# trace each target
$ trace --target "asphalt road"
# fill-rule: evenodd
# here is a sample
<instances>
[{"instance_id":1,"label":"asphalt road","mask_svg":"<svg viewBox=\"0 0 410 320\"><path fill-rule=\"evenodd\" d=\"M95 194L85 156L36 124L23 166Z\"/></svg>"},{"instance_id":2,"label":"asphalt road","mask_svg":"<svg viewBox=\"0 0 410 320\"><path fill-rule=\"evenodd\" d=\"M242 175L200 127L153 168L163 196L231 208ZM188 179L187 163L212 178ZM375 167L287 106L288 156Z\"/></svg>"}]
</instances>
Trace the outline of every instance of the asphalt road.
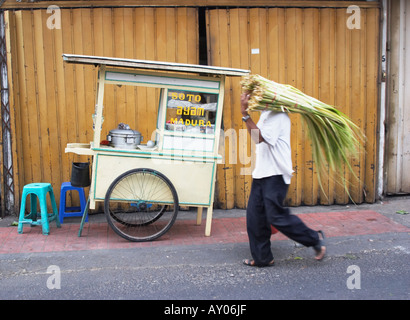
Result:
<instances>
[{"instance_id":1,"label":"asphalt road","mask_svg":"<svg viewBox=\"0 0 410 320\"><path fill-rule=\"evenodd\" d=\"M166 300L154 311L160 315L168 311L179 312L183 309L169 309L175 300L189 300L193 306L192 300L244 300L240 303L246 305L246 300L299 299L318 300L373 299L382 300L389 299L410 300L410 239L408 233L390 233L367 236L328 237L328 256L321 262L314 261L312 249L301 247L289 240L272 242L276 265L268 268L255 268L244 266L241 261L249 256L248 243L123 249L0 255L0 300L53 299L58 300L111 299L115 300L130 299ZM202 313L210 311L203 308Z\"/></svg>"}]
</instances>

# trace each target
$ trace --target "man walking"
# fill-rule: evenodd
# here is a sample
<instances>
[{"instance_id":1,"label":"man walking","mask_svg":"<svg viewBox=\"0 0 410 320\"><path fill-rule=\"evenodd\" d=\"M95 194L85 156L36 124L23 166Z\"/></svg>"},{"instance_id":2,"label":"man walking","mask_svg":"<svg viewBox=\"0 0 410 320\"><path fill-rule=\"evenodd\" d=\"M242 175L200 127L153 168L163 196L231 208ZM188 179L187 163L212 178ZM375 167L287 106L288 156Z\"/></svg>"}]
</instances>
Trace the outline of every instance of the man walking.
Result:
<instances>
[{"instance_id":1,"label":"man walking","mask_svg":"<svg viewBox=\"0 0 410 320\"><path fill-rule=\"evenodd\" d=\"M256 125L247 112L249 95L245 92L241 97L241 112L247 128L256 144L256 162L252 174L253 180L247 208L247 229L250 245L250 249L253 259L243 260L244 265L261 267L274 265L274 260L271 250L271 225L286 236L303 245L314 249L316 254L315 259L322 260L326 252L324 244L324 235L322 231L315 231L307 227L299 217L291 214L289 209L283 206L293 172L292 165L290 141L291 123L287 113L267 110L261 112L260 119Z\"/></svg>"}]
</instances>

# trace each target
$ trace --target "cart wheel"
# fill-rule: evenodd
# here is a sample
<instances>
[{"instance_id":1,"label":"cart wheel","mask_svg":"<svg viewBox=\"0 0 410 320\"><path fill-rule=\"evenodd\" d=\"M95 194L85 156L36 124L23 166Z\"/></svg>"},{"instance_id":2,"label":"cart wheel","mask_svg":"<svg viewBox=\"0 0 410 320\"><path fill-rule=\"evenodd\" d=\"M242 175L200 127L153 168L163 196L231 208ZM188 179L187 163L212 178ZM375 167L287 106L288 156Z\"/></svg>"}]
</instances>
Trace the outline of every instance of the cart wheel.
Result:
<instances>
[{"instance_id":1,"label":"cart wheel","mask_svg":"<svg viewBox=\"0 0 410 320\"><path fill-rule=\"evenodd\" d=\"M177 193L169 179L159 172L152 169L141 168L128 171L117 177L109 187L105 197L104 206L105 215L109 224L116 233L127 240L136 242L147 241L151 241L158 238L167 232L176 220L179 205Z\"/></svg>"}]
</instances>

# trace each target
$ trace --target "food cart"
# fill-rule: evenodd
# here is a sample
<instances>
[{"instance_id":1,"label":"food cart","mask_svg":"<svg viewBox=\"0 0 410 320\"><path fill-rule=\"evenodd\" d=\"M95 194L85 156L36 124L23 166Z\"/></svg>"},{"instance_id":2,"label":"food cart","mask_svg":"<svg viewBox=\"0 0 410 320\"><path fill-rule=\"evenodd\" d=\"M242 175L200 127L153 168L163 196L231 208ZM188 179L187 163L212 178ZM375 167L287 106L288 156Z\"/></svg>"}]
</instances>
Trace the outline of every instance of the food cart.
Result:
<instances>
[{"instance_id":1,"label":"food cart","mask_svg":"<svg viewBox=\"0 0 410 320\"><path fill-rule=\"evenodd\" d=\"M88 64L96 66L98 72L95 111L93 118L94 138L90 143L68 143L64 152L92 156L92 172L88 203L81 222L80 235L88 209L95 209L96 202L103 202L105 215L109 224L118 235L130 241L150 241L158 238L169 230L177 217L179 206L197 207L197 224L201 224L203 208L207 208L205 235L210 237L217 163L223 158L218 153L222 118L225 80L226 76L243 76L250 73L246 70L197 65L67 54L63 54L63 58L66 63ZM111 130L107 138L101 135L104 117L110 117L109 113L103 116L103 107L104 89L105 85L119 85L142 86L160 88L159 104L151 111L157 113L155 139L142 144L142 138L137 131L121 123L118 128ZM108 144L103 144L102 140L109 140Z\"/></svg>"}]
</instances>

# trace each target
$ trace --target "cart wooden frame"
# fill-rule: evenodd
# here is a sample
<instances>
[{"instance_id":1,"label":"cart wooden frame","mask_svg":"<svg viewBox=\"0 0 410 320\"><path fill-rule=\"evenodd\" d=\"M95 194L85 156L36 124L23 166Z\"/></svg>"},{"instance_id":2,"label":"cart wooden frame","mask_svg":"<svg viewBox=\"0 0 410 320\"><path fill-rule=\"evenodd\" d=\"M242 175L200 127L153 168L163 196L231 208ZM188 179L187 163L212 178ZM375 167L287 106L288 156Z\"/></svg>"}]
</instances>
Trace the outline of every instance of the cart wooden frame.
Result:
<instances>
[{"instance_id":1,"label":"cart wooden frame","mask_svg":"<svg viewBox=\"0 0 410 320\"><path fill-rule=\"evenodd\" d=\"M64 61L68 63L90 64L96 66L98 71L95 110L93 117L94 138L90 143L69 143L64 152L93 156L91 183L87 208L95 209L96 203L105 200L109 187L116 178L128 171L138 168L145 168L158 171L168 178L176 190L180 205L197 207L197 225L201 224L203 208L207 208L205 235L210 237L213 209L214 193L217 164L222 158L218 153L224 98L225 80L226 76L243 76L249 74L248 70L186 64L78 55L63 54ZM101 145L102 136L104 87L113 84L161 88L154 147L145 146L137 149L122 149ZM184 123L181 113L204 112L202 106L209 107L213 114L212 121L198 120ZM200 105L194 103L200 101L202 95L214 102ZM169 108L177 109L178 118L170 118Z\"/></svg>"}]
</instances>

